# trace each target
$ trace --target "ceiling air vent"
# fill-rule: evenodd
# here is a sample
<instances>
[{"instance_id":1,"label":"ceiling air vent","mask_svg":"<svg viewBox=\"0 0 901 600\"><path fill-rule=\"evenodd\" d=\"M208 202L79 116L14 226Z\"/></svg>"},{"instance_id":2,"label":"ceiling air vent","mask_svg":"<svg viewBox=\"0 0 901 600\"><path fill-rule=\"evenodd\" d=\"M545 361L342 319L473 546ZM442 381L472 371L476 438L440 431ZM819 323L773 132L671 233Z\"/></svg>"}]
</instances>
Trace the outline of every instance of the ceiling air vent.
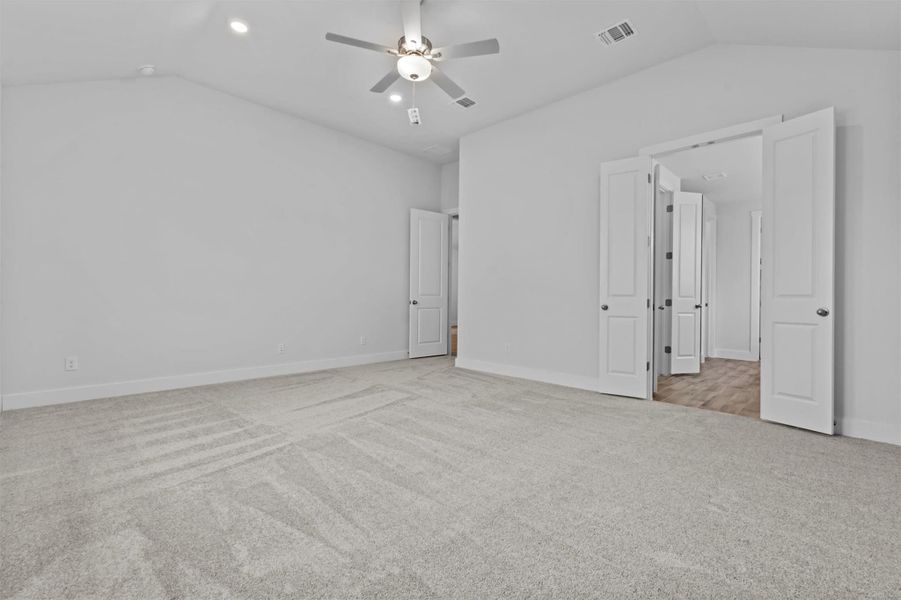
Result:
<instances>
[{"instance_id":1,"label":"ceiling air vent","mask_svg":"<svg viewBox=\"0 0 901 600\"><path fill-rule=\"evenodd\" d=\"M463 97L455 101L456 103L465 108L468 108L473 106L477 103L469 97Z\"/></svg>"},{"instance_id":2,"label":"ceiling air vent","mask_svg":"<svg viewBox=\"0 0 901 600\"><path fill-rule=\"evenodd\" d=\"M596 33L596 37L603 43L608 46L621 42L635 35L636 31L633 25L628 19L618 24L600 31Z\"/></svg>"}]
</instances>

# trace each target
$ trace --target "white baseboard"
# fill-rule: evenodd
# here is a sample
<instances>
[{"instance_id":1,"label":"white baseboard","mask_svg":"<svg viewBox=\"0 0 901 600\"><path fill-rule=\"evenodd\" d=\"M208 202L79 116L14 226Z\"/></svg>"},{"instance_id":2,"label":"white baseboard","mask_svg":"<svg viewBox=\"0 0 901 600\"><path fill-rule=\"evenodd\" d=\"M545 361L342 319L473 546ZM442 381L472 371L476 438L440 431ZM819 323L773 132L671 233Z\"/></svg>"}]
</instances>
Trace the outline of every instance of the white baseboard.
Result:
<instances>
[{"instance_id":1,"label":"white baseboard","mask_svg":"<svg viewBox=\"0 0 901 600\"><path fill-rule=\"evenodd\" d=\"M896 445L901 445L901 431L899 431L897 423L876 422L857 419L842 418L838 420L838 429L837 433L844 436L864 439Z\"/></svg>"},{"instance_id":2,"label":"white baseboard","mask_svg":"<svg viewBox=\"0 0 901 600\"><path fill-rule=\"evenodd\" d=\"M460 368L487 373L524 379L591 391L598 391L598 380L594 378L569 374L546 370L488 362L463 358L457 358L454 365Z\"/></svg>"},{"instance_id":3,"label":"white baseboard","mask_svg":"<svg viewBox=\"0 0 901 600\"><path fill-rule=\"evenodd\" d=\"M757 362L760 358L748 351L724 349L714 349L712 357L731 360L737 360Z\"/></svg>"},{"instance_id":4,"label":"white baseboard","mask_svg":"<svg viewBox=\"0 0 901 600\"><path fill-rule=\"evenodd\" d=\"M168 376L156 378L15 393L3 395L0 410L12 410L143 393L156 392L190 387L302 373L344 367L406 359L408 355L407 350L389 352L251 367Z\"/></svg>"}]
</instances>

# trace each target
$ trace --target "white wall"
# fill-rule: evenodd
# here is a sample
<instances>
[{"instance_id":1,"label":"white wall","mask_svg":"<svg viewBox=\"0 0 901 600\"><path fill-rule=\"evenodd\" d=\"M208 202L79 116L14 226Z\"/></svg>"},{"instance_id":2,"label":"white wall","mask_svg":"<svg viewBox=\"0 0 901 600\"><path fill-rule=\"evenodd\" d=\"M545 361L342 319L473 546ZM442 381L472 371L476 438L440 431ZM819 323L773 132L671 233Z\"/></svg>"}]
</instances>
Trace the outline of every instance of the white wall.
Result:
<instances>
[{"instance_id":1,"label":"white wall","mask_svg":"<svg viewBox=\"0 0 901 600\"><path fill-rule=\"evenodd\" d=\"M441 209L446 210L458 208L459 198L459 162L454 162L443 165L441 169Z\"/></svg>"},{"instance_id":2,"label":"white wall","mask_svg":"<svg viewBox=\"0 0 901 600\"><path fill-rule=\"evenodd\" d=\"M901 259L899 181L899 52L853 51L753 46L713 46L466 136L461 140L460 208L466 223L461 229L461 339L459 364L584 386L598 380L598 175L600 162L635 155L640 147L779 113L791 118L834 104L837 116L837 186L836 411L844 434L901 442L901 325L897 308L901 285L897 261ZM659 102L661 88L670 90L665 104Z\"/></svg>"},{"instance_id":3,"label":"white wall","mask_svg":"<svg viewBox=\"0 0 901 600\"><path fill-rule=\"evenodd\" d=\"M2 266L5 373L3 388L5 408L402 357L407 356L409 207L437 210L440 205L440 167L176 78L146 79L4 88ZM65 355L78 355L81 369L72 373L62 370ZM276 353L279 343L288 345L285 354Z\"/></svg>"},{"instance_id":4,"label":"white wall","mask_svg":"<svg viewBox=\"0 0 901 600\"><path fill-rule=\"evenodd\" d=\"M752 330L752 272L757 273L752 268L752 211L761 209L761 203L752 204L748 203L733 204L722 202L717 204L716 227L716 251L717 277L715 293L716 313L714 356L745 360L759 360L759 344L753 342L759 336L759 323L756 331ZM758 293L753 301L760 302Z\"/></svg>"}]
</instances>

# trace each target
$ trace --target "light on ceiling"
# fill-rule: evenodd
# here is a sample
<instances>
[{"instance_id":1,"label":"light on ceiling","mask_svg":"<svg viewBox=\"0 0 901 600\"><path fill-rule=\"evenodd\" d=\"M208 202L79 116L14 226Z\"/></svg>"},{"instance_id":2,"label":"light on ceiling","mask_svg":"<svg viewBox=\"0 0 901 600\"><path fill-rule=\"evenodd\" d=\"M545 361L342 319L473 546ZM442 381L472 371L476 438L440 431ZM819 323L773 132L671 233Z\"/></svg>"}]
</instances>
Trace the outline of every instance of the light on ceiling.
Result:
<instances>
[{"instance_id":1,"label":"light on ceiling","mask_svg":"<svg viewBox=\"0 0 901 600\"><path fill-rule=\"evenodd\" d=\"M398 59L397 68L401 76L408 80L417 82L426 80L430 76L432 67L430 62L424 57L414 54L402 56Z\"/></svg>"},{"instance_id":2,"label":"light on ceiling","mask_svg":"<svg viewBox=\"0 0 901 600\"><path fill-rule=\"evenodd\" d=\"M727 174L723 172L714 173L704 174L702 176L705 181L715 181L727 178Z\"/></svg>"},{"instance_id":3,"label":"light on ceiling","mask_svg":"<svg viewBox=\"0 0 901 600\"><path fill-rule=\"evenodd\" d=\"M394 93L389 96L390 101L396 103L397 103L401 102L403 98L400 94Z\"/></svg>"},{"instance_id":4,"label":"light on ceiling","mask_svg":"<svg viewBox=\"0 0 901 600\"><path fill-rule=\"evenodd\" d=\"M231 19L229 22L229 26L232 31L238 34L243 35L249 32L249 27L247 23L241 20L237 19Z\"/></svg>"},{"instance_id":5,"label":"light on ceiling","mask_svg":"<svg viewBox=\"0 0 901 600\"><path fill-rule=\"evenodd\" d=\"M138 73L144 76L151 76L155 74L155 66L150 64L146 65L143 65L138 68Z\"/></svg>"}]
</instances>

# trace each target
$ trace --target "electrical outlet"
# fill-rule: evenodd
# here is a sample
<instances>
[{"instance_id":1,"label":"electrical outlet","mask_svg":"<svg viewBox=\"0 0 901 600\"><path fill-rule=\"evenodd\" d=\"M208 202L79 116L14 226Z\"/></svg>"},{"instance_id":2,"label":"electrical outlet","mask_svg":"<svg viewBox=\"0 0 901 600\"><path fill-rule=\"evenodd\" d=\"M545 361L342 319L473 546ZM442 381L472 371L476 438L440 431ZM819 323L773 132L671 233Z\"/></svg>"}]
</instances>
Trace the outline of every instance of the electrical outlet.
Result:
<instances>
[{"instance_id":1,"label":"electrical outlet","mask_svg":"<svg viewBox=\"0 0 901 600\"><path fill-rule=\"evenodd\" d=\"M65 371L75 371L79 369L78 360L78 356L69 356L65 358L64 367Z\"/></svg>"},{"instance_id":2,"label":"electrical outlet","mask_svg":"<svg viewBox=\"0 0 901 600\"><path fill-rule=\"evenodd\" d=\"M278 354L283 354L287 352L287 346L285 343L282 343L278 344L277 349Z\"/></svg>"},{"instance_id":3,"label":"electrical outlet","mask_svg":"<svg viewBox=\"0 0 901 600\"><path fill-rule=\"evenodd\" d=\"M367 338L364 336L360 336L359 341L360 345L366 345L367 343Z\"/></svg>"}]
</instances>

